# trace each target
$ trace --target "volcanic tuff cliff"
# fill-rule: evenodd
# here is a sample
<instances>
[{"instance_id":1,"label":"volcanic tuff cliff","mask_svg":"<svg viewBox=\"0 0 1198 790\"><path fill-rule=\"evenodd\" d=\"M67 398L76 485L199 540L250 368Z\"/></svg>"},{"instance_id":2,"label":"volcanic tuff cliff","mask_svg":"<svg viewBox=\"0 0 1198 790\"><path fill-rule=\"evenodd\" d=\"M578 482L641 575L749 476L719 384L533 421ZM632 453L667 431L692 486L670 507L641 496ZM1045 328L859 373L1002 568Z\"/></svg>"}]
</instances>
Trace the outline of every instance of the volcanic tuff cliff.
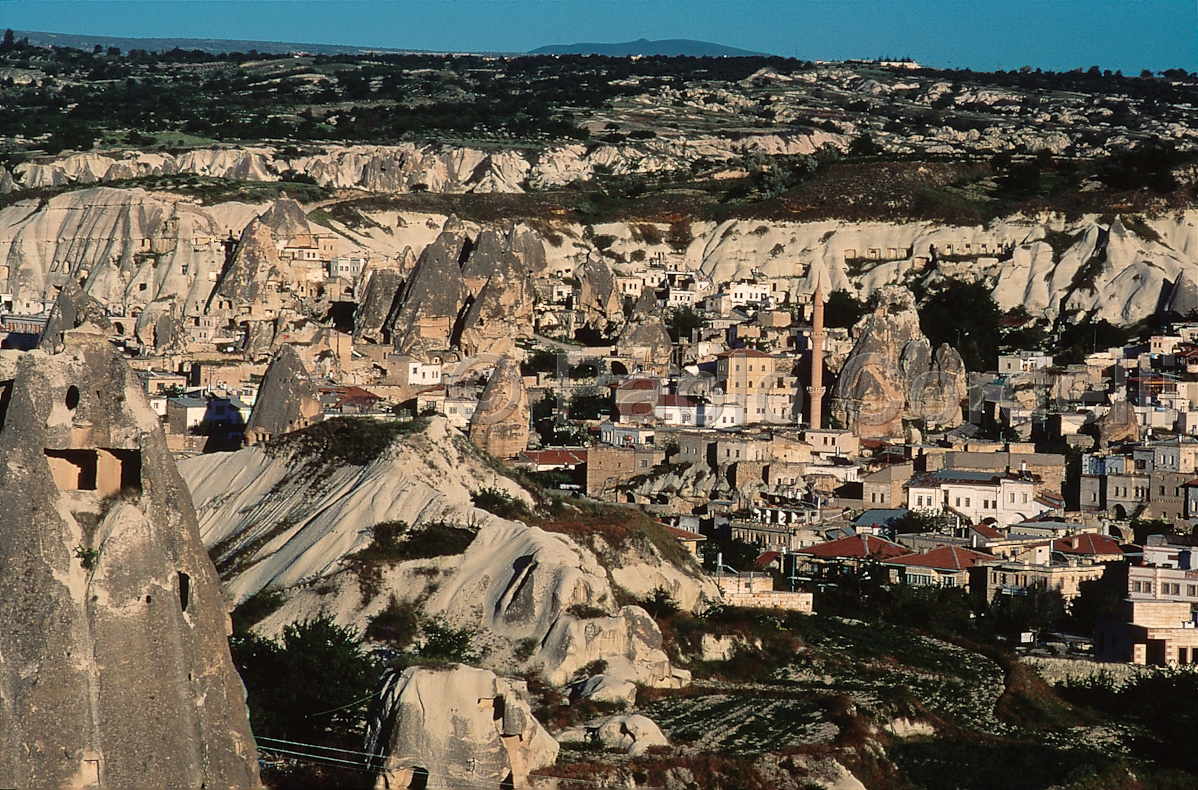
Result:
<instances>
[{"instance_id":1,"label":"volcanic tuff cliff","mask_svg":"<svg viewBox=\"0 0 1198 790\"><path fill-rule=\"evenodd\" d=\"M258 784L255 746L249 728L243 688L231 661L226 638L229 606L200 539L190 499L138 379L101 333L88 326L59 336L62 353L50 356L40 350L0 359L8 391L0 421L0 652L0 784L5 786L244 787Z\"/></svg>"},{"instance_id":2,"label":"volcanic tuff cliff","mask_svg":"<svg viewBox=\"0 0 1198 790\"><path fill-rule=\"evenodd\" d=\"M613 676L657 686L678 683L661 646L661 635L652 619L637 607L617 607L608 574L594 554L563 535L498 517L472 505L472 493L495 488L531 505L528 495L509 479L496 473L462 435L438 417L364 465L339 462L328 466L291 444L248 448L235 453L194 457L179 464L201 512L202 533L223 573L227 590L239 601L264 588L287 591L288 603L255 628L273 634L290 622L329 612L341 623L361 628L387 606L389 598L420 602L426 615L480 630L480 645L488 648L486 660L497 669L519 667L537 671L555 683L566 683L575 671L595 660L606 660ZM464 554L390 563L381 569L377 584L362 585L351 556L371 545L371 526L400 518L418 532L433 523L448 522L476 532ZM610 575L634 595L647 596L657 587L665 587L688 609L719 597L712 584L646 550L628 550ZM568 612L574 605L612 613L605 617L579 617ZM517 657L513 648L522 641L536 646L531 655Z\"/></svg>"},{"instance_id":3,"label":"volcanic tuff cliff","mask_svg":"<svg viewBox=\"0 0 1198 790\"><path fill-rule=\"evenodd\" d=\"M858 338L842 369L832 394L831 411L833 416L860 437L894 437L903 435L903 420L919 420L930 426L956 427L962 420L961 402L968 392L965 366L956 350L944 343L934 351L921 330L914 297L908 290L894 285L878 290L875 310L862 321Z\"/></svg>"},{"instance_id":4,"label":"volcanic tuff cliff","mask_svg":"<svg viewBox=\"0 0 1198 790\"><path fill-rule=\"evenodd\" d=\"M923 278L929 286L945 276L984 281L1004 310L1023 305L1033 315L1053 319L1062 311L1083 311L1118 324L1138 322L1161 306L1190 307L1198 274L1198 211L1188 210L1153 218L1088 216L1068 221L1056 216L1016 217L977 227L956 227L922 221L902 223L792 222L741 220L690 225L694 239L680 255L630 222L596 225L591 236L583 226L554 222L552 238L521 226L506 234L436 215L375 211L361 214L370 221L353 228L328 218L339 244L368 251L371 272L396 271L363 294L361 338L398 339L402 348L419 349L441 344L459 328L473 347L503 347L509 340L491 335L494 323L488 316L501 307L527 314L525 276L564 270L580 279L577 306L583 324L605 331L622 306L613 275L629 271L631 260L660 254L719 283L757 276L782 278L791 297L808 293L807 272L815 264L828 272L825 294L840 288L866 298L881 286ZM22 199L0 210L0 281L18 313L39 313L69 278L113 312L117 333L160 348L181 344L184 322L210 314L223 322L263 295L255 276L276 277L295 294L301 287L274 249L281 237L304 226L295 203L283 208L227 203L204 207L181 197L144 191L97 188L65 193L43 202ZM226 270L225 239L240 238L240 251ZM493 273L508 281L510 288L495 286L485 289ZM602 237L609 245L601 253L589 239ZM467 319L464 313L475 296L482 302ZM421 257L413 273L405 261Z\"/></svg>"}]
</instances>

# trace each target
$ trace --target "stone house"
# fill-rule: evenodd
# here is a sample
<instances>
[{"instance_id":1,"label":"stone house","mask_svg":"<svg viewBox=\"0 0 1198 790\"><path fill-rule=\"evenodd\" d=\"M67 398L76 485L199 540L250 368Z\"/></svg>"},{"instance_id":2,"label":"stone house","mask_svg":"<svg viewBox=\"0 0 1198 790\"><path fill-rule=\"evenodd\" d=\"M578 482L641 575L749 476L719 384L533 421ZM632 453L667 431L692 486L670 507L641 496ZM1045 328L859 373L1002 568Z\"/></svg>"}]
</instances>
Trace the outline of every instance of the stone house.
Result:
<instances>
[{"instance_id":1,"label":"stone house","mask_svg":"<svg viewBox=\"0 0 1198 790\"><path fill-rule=\"evenodd\" d=\"M1121 621L1101 621L1095 638L1095 656L1099 661L1116 662L1161 666L1192 664L1198 662L1198 633L1189 602L1129 599L1123 602Z\"/></svg>"},{"instance_id":2,"label":"stone house","mask_svg":"<svg viewBox=\"0 0 1198 790\"><path fill-rule=\"evenodd\" d=\"M862 501L868 506L892 507L902 505L905 501L903 490L904 486L913 474L913 465L909 463L891 465L864 477L862 481Z\"/></svg>"}]
</instances>

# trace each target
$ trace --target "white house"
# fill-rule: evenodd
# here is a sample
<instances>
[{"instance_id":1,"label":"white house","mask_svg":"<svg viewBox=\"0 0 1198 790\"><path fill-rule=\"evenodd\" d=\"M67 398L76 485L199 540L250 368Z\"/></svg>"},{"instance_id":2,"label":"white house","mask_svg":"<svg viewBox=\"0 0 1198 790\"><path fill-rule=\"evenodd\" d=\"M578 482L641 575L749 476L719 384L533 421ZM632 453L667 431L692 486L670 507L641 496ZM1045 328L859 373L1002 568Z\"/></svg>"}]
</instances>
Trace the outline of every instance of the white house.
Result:
<instances>
[{"instance_id":1,"label":"white house","mask_svg":"<svg viewBox=\"0 0 1198 790\"><path fill-rule=\"evenodd\" d=\"M769 284L750 281L733 283L726 291L734 304L758 304L766 302L771 296Z\"/></svg>"},{"instance_id":2,"label":"white house","mask_svg":"<svg viewBox=\"0 0 1198 790\"><path fill-rule=\"evenodd\" d=\"M1002 526L1029 520L1052 509L1050 505L1037 499L1034 476L948 469L913 476L907 486L907 507L912 510L955 513L975 524L990 519Z\"/></svg>"}]
</instances>

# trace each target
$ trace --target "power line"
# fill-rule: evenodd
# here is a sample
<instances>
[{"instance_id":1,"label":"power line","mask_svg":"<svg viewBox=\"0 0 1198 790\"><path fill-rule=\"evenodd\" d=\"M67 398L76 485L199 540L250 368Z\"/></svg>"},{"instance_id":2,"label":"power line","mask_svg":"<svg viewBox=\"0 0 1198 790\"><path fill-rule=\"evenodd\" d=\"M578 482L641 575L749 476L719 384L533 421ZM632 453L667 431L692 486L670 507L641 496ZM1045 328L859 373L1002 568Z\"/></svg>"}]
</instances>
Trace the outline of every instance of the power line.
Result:
<instances>
[{"instance_id":1,"label":"power line","mask_svg":"<svg viewBox=\"0 0 1198 790\"><path fill-rule=\"evenodd\" d=\"M316 754L311 754L278 747L264 746L263 751L288 755L305 759L315 764L330 762L352 770L374 773L382 769L362 767L363 762ZM386 760L386 755L381 755L358 751L259 736L257 741L267 741L314 749L326 750L366 757L373 761ZM443 779L452 781L451 787L474 788L492 790L496 785L465 781L460 777L424 771L424 775L429 778ZM611 787L607 784L595 781L561 777L546 776L542 777L530 776L529 779L599 787ZM658 790L647 786L644 790ZM414 768L418 766L405 766Z\"/></svg>"},{"instance_id":2,"label":"power line","mask_svg":"<svg viewBox=\"0 0 1198 790\"><path fill-rule=\"evenodd\" d=\"M379 756L374 754L356 750L352 750L334 747L324 746L261 736L255 739L259 741L267 741L295 746L332 751L368 757L373 758Z\"/></svg>"},{"instance_id":3,"label":"power line","mask_svg":"<svg viewBox=\"0 0 1198 790\"><path fill-rule=\"evenodd\" d=\"M305 715L304 718L310 718L344 710L370 700L374 697L373 692L372 694L360 699L339 707L324 711Z\"/></svg>"}]
</instances>

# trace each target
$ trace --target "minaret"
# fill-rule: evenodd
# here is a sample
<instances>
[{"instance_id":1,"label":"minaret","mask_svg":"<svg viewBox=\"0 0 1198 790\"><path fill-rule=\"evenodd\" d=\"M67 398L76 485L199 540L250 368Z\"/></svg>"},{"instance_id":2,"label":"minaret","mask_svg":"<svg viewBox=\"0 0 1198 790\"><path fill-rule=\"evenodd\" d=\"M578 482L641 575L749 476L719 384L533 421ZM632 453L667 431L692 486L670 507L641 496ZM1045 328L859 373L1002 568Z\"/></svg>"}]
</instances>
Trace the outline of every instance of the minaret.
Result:
<instances>
[{"instance_id":1,"label":"minaret","mask_svg":"<svg viewBox=\"0 0 1198 790\"><path fill-rule=\"evenodd\" d=\"M808 423L811 428L818 429L822 427L822 399L824 392L822 381L823 354L826 335L824 328L824 304L821 278L817 283L813 297L812 342L809 396L810 407Z\"/></svg>"}]
</instances>

